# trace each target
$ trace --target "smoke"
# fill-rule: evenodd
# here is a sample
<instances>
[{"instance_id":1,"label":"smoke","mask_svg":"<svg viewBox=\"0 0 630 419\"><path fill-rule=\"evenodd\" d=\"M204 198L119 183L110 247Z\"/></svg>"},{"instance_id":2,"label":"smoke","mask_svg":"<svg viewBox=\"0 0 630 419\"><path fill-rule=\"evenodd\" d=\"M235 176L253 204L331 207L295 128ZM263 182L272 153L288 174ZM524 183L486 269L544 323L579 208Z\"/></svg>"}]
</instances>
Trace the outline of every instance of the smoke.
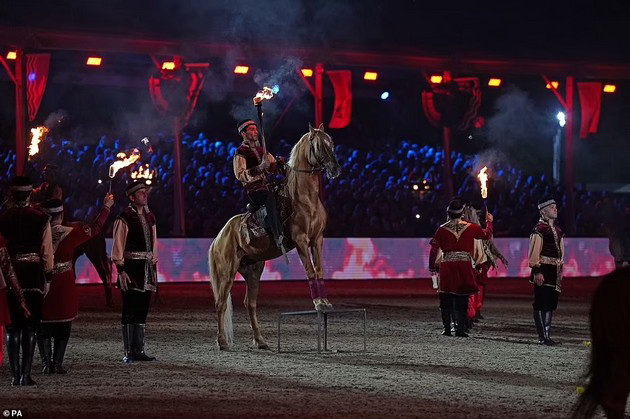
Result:
<instances>
[{"instance_id":1,"label":"smoke","mask_svg":"<svg viewBox=\"0 0 630 419\"><path fill-rule=\"evenodd\" d=\"M509 86L508 91L497 99L494 108L494 114L488 120L485 133L487 138L493 145L488 157L494 161L506 161L507 155L513 160L518 160L520 166L536 172L547 171L551 170L552 146L552 140L554 133L554 122L552 117L536 107L529 95L516 87Z\"/></svg>"},{"instance_id":2,"label":"smoke","mask_svg":"<svg viewBox=\"0 0 630 419\"><path fill-rule=\"evenodd\" d=\"M50 114L45 120L44 125L50 130L54 129L65 121L68 115L67 111L60 109Z\"/></svg>"},{"instance_id":3,"label":"smoke","mask_svg":"<svg viewBox=\"0 0 630 419\"><path fill-rule=\"evenodd\" d=\"M474 159L472 170L475 175L485 166L492 167L498 164L503 164L509 160L509 159L506 153L500 150L494 149L489 149L477 154Z\"/></svg>"},{"instance_id":4,"label":"smoke","mask_svg":"<svg viewBox=\"0 0 630 419\"><path fill-rule=\"evenodd\" d=\"M263 107L265 115L269 120L278 117L283 107L287 102L300 95L306 90L306 88L298 73L302 67L302 61L294 57L288 57L281 60L272 69L268 70L259 69L255 71L253 78L255 84L259 90L265 86L272 87L277 85L279 89L278 93L270 100L263 101ZM252 91L250 96L232 105L231 114L236 121L247 118L251 118L253 109L252 99L257 92Z\"/></svg>"}]
</instances>

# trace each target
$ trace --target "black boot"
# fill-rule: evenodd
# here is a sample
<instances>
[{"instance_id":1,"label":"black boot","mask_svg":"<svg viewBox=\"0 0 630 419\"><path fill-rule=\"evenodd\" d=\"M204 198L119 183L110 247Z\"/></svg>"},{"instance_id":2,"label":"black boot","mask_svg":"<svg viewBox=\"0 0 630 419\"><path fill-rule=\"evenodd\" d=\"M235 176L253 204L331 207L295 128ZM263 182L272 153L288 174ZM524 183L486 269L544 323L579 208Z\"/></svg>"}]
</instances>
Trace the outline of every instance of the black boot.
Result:
<instances>
[{"instance_id":1,"label":"black boot","mask_svg":"<svg viewBox=\"0 0 630 419\"><path fill-rule=\"evenodd\" d=\"M553 315L553 311L543 311L542 313L544 328L544 332L545 340L544 344L548 346L552 346L556 345L556 342L551 339L550 336L550 332L552 319Z\"/></svg>"},{"instance_id":2,"label":"black boot","mask_svg":"<svg viewBox=\"0 0 630 419\"><path fill-rule=\"evenodd\" d=\"M145 324L133 324L134 330L132 349L132 356L134 361L153 361L157 358L153 357L147 356L144 351L145 341Z\"/></svg>"},{"instance_id":3,"label":"black boot","mask_svg":"<svg viewBox=\"0 0 630 419\"><path fill-rule=\"evenodd\" d=\"M446 309L440 309L444 329L443 330L441 334L445 336L452 336L451 323L451 314L452 310Z\"/></svg>"},{"instance_id":4,"label":"black boot","mask_svg":"<svg viewBox=\"0 0 630 419\"><path fill-rule=\"evenodd\" d=\"M545 340L544 321L542 311L538 310L534 310L533 315L539 339L539 344L545 344Z\"/></svg>"},{"instance_id":5,"label":"black boot","mask_svg":"<svg viewBox=\"0 0 630 419\"><path fill-rule=\"evenodd\" d=\"M35 330L26 328L22 330L22 340L21 344L22 348L22 358L21 369L20 386L26 386L35 385L36 383L31 377L31 373L32 365L35 349L37 342Z\"/></svg>"},{"instance_id":6,"label":"black boot","mask_svg":"<svg viewBox=\"0 0 630 419\"><path fill-rule=\"evenodd\" d=\"M122 331L124 350L124 355L123 359L122 359L124 363L129 363L133 362L132 355L131 344L133 340L133 324L122 324Z\"/></svg>"},{"instance_id":7,"label":"black boot","mask_svg":"<svg viewBox=\"0 0 630 419\"><path fill-rule=\"evenodd\" d=\"M67 371L62 365L65 354L66 348L68 343L68 339L54 339L54 350L52 362L52 366L51 373L62 374L66 374Z\"/></svg>"},{"instance_id":8,"label":"black boot","mask_svg":"<svg viewBox=\"0 0 630 419\"><path fill-rule=\"evenodd\" d=\"M43 338L38 338L37 343L42 363L42 373L49 374L53 373L52 369L52 342L50 337Z\"/></svg>"},{"instance_id":9,"label":"black boot","mask_svg":"<svg viewBox=\"0 0 630 419\"><path fill-rule=\"evenodd\" d=\"M21 371L20 366L19 358L20 342L20 338L21 330L12 328L7 328L6 333L6 345L8 358L12 377L11 385L19 385Z\"/></svg>"},{"instance_id":10,"label":"black boot","mask_svg":"<svg viewBox=\"0 0 630 419\"><path fill-rule=\"evenodd\" d=\"M457 310L452 314L454 314L455 326L455 337L470 337L466 332L467 318L467 311Z\"/></svg>"}]
</instances>

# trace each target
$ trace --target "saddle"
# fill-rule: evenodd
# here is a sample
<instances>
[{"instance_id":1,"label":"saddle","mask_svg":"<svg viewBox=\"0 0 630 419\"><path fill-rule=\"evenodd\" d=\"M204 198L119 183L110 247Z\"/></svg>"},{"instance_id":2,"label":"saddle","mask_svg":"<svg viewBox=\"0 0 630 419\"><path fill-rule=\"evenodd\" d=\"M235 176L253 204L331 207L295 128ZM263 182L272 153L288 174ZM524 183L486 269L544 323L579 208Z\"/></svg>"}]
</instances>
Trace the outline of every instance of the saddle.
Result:
<instances>
[{"instance_id":1,"label":"saddle","mask_svg":"<svg viewBox=\"0 0 630 419\"><path fill-rule=\"evenodd\" d=\"M246 207L247 211L241 222L240 231L245 243L249 244L254 240L272 234L265 220L267 214L267 208L263 205L257 205L249 202ZM278 208L280 221L283 226L283 230L284 237L289 237L288 232L284 226L286 222L292 214L291 206L288 197L284 193L283 188L275 188L273 192L276 200L276 208Z\"/></svg>"}]
</instances>

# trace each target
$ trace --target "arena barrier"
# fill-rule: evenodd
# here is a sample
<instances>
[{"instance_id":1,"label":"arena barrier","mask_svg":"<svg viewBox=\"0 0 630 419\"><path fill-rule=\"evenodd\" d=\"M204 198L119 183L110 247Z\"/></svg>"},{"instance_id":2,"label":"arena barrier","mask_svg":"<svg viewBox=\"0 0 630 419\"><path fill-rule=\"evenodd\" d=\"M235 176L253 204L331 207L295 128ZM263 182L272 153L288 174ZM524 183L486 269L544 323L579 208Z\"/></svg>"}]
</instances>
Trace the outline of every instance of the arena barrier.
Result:
<instances>
[{"instance_id":1,"label":"arena barrier","mask_svg":"<svg viewBox=\"0 0 630 419\"><path fill-rule=\"evenodd\" d=\"M324 242L324 268L325 278L341 280L397 279L428 278L428 264L429 238L326 238ZM189 239L172 238L159 240L159 282L198 282L209 281L207 258L207 252L212 239ZM604 238L565 238L565 277L598 277L614 270L614 261L608 250L608 240ZM490 276L507 277L527 277L530 272L527 263L528 238L500 238L494 240L497 246L510 262L508 270L500 264L498 271L491 271ZM267 263L261 280L303 280L305 275L296 251L290 251L289 256L290 264L286 265L282 257ZM77 282L82 283L100 283L97 273L83 255L77 262ZM107 239L108 250L111 251L111 239ZM242 280L238 274L236 280Z\"/></svg>"}]
</instances>

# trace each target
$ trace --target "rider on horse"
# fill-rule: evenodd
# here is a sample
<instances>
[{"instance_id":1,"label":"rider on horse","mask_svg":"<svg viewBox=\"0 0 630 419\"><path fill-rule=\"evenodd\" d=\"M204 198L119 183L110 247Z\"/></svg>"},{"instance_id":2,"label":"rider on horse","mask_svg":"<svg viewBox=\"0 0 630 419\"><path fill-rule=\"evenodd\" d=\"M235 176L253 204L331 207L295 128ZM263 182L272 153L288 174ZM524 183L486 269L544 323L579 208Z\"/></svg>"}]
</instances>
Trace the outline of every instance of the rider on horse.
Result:
<instances>
[{"instance_id":1,"label":"rider on horse","mask_svg":"<svg viewBox=\"0 0 630 419\"><path fill-rule=\"evenodd\" d=\"M238 131L244 141L237 149L233 162L234 173L236 178L244 185L249 200L256 206L265 206L267 211L265 221L271 232L278 248L281 248L284 237L281 223L277 209L276 200L267 178L267 173L274 173L278 171L278 165L275 158L268 152L263 156L263 148L260 144L257 124L252 119L247 119L240 122L237 126Z\"/></svg>"}]
</instances>

